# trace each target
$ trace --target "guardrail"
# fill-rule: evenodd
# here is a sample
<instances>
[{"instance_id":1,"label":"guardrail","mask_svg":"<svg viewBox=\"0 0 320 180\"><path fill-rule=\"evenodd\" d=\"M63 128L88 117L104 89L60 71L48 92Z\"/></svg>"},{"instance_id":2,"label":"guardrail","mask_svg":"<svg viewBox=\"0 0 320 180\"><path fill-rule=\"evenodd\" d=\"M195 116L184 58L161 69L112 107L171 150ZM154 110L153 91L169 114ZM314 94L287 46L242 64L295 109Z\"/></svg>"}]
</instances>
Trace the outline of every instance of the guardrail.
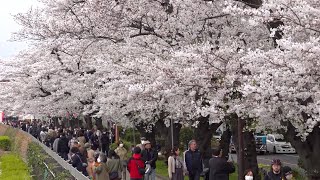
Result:
<instances>
[{"instance_id":1,"label":"guardrail","mask_svg":"<svg viewBox=\"0 0 320 180\"><path fill-rule=\"evenodd\" d=\"M67 162L56 153L41 142L30 134L26 132L21 130L22 129L16 129L24 135L30 137L32 141L36 143L50 156L59 164L61 165L61 167L70 172L71 175L77 180L89 180L89 178L85 176L70 164ZM49 167L45 164L46 167L49 171L52 176L55 177L55 174L51 171L50 171ZM13 127L1 124L1 126L6 126L9 128L13 128Z\"/></svg>"}]
</instances>

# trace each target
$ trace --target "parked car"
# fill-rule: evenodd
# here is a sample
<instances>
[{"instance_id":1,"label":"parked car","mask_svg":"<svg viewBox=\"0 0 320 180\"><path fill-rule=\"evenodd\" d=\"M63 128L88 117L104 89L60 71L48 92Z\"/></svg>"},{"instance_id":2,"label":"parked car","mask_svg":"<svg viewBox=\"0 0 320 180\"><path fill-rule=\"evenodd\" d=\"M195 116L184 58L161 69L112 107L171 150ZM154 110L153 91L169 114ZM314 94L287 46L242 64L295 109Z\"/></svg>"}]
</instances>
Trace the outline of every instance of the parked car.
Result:
<instances>
[{"instance_id":1,"label":"parked car","mask_svg":"<svg viewBox=\"0 0 320 180\"><path fill-rule=\"evenodd\" d=\"M283 135L279 134L268 134L267 137L267 152L278 153L296 153L296 152L295 148L292 147L290 143L285 141Z\"/></svg>"},{"instance_id":2,"label":"parked car","mask_svg":"<svg viewBox=\"0 0 320 180\"><path fill-rule=\"evenodd\" d=\"M262 154L266 153L267 149L266 140L266 135L255 135L256 148L256 152L260 154ZM229 152L232 153L236 153L236 150L235 145L232 140L232 139L231 137L229 148Z\"/></svg>"},{"instance_id":3,"label":"parked car","mask_svg":"<svg viewBox=\"0 0 320 180\"><path fill-rule=\"evenodd\" d=\"M267 151L267 136L265 135L255 135L256 148L256 152L260 154L265 154Z\"/></svg>"}]
</instances>

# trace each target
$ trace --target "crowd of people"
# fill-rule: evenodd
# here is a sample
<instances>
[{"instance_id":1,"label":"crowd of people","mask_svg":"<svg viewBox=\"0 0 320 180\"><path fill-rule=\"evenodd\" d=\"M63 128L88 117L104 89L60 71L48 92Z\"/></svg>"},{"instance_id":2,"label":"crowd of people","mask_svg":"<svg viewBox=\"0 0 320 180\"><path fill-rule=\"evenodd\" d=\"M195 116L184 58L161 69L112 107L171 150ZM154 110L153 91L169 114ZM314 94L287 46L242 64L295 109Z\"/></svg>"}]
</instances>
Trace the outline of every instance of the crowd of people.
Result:
<instances>
[{"instance_id":1,"label":"crowd of people","mask_svg":"<svg viewBox=\"0 0 320 180\"><path fill-rule=\"evenodd\" d=\"M24 131L29 133L55 152L79 171L90 179L99 180L126 180L126 171L127 169L131 180L155 180L155 173L156 163L158 156L158 152L151 147L151 143L143 138L142 139L142 143L131 148L132 157L128 158L128 151L122 142L118 142L118 147L114 150L110 149L110 145L114 140L110 130L104 129L101 131L96 128L91 129L77 128L62 128L56 127L52 124L46 122L34 121L32 123L26 122L21 123L9 124Z\"/></svg>"},{"instance_id":2,"label":"crowd of people","mask_svg":"<svg viewBox=\"0 0 320 180\"><path fill-rule=\"evenodd\" d=\"M142 137L140 144L131 147L132 156L128 159L128 151L121 141L115 150L109 149L110 145L113 141L112 137L106 128L101 131L96 128L91 129L75 128L58 128L44 122L35 122L31 123L24 123L16 127L29 133L46 145L68 162L79 171L89 178L96 180L126 180L126 171L127 169L131 180L156 180L156 162L158 158L158 147L153 148L151 142ZM221 149L212 149L212 153L209 158L203 160L203 157L197 148L197 144L195 140L191 140L188 145L188 150L181 154L179 148L175 147L172 149L171 154L168 159L168 174L170 180L183 180L184 176L188 176L190 180L200 180L200 176L203 176L205 180L229 180L229 175L235 171L235 167L233 162L229 162L224 156L223 158ZM291 168L287 166L282 167L279 159L274 159L271 164L270 171L265 175L264 180L293 180L293 175ZM254 174L252 170L248 169L244 173L243 180L254 180Z\"/></svg>"},{"instance_id":3,"label":"crowd of people","mask_svg":"<svg viewBox=\"0 0 320 180\"><path fill-rule=\"evenodd\" d=\"M235 167L233 162L228 161L225 157L222 157L222 150L217 148L218 149L212 149L212 154L210 158L207 163L205 162L197 148L197 144L195 140L190 140L188 150L183 153L183 158L181 158L179 148L175 147L173 148L171 156L168 159L168 172L170 180L183 180L185 176L189 176L189 180L199 180L201 175L206 180L229 180L229 175L235 171ZM293 173L291 168L287 166L282 167L280 159L275 159L271 162L270 171L265 174L264 180L293 180ZM254 180L254 174L251 169L247 169L244 174L243 180Z\"/></svg>"}]
</instances>

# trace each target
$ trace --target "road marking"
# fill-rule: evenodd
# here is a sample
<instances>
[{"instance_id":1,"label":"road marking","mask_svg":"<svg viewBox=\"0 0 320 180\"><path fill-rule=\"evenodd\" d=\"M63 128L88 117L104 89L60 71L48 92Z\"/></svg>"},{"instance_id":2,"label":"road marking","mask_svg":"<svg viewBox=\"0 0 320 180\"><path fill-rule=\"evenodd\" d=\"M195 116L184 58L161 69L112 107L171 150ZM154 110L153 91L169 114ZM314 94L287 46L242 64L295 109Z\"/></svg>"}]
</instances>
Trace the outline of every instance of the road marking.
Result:
<instances>
[{"instance_id":1,"label":"road marking","mask_svg":"<svg viewBox=\"0 0 320 180\"><path fill-rule=\"evenodd\" d=\"M293 166L299 166L296 164L294 164L283 161L280 162ZM269 161L271 162L273 160L271 159L264 158L258 157L256 158L259 159Z\"/></svg>"}]
</instances>

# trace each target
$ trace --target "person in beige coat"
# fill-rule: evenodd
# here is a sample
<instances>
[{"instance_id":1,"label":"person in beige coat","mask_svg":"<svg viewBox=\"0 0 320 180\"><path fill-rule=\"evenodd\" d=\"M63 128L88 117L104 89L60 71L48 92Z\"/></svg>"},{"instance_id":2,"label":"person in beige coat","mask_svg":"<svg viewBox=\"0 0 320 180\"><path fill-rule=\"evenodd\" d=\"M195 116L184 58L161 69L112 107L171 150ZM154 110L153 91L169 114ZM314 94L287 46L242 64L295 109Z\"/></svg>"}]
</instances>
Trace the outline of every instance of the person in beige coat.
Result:
<instances>
[{"instance_id":1,"label":"person in beige coat","mask_svg":"<svg viewBox=\"0 0 320 180\"><path fill-rule=\"evenodd\" d=\"M122 174L122 179L125 180L126 180L126 169L128 157L127 156L127 152L128 152L124 146L125 145L121 142L117 148L115 149L115 153L119 156L123 167Z\"/></svg>"},{"instance_id":2,"label":"person in beige coat","mask_svg":"<svg viewBox=\"0 0 320 180\"><path fill-rule=\"evenodd\" d=\"M95 180L110 180L109 175L110 171L106 164L106 157L102 152L97 160L97 162L100 164L94 168L95 178L96 176Z\"/></svg>"},{"instance_id":3,"label":"person in beige coat","mask_svg":"<svg viewBox=\"0 0 320 180\"><path fill-rule=\"evenodd\" d=\"M183 172L184 168L184 164L182 160L179 156L180 151L179 150L177 147L174 147L172 150L171 154L168 159L168 171L169 179L172 180L182 180L184 179Z\"/></svg>"}]
</instances>

